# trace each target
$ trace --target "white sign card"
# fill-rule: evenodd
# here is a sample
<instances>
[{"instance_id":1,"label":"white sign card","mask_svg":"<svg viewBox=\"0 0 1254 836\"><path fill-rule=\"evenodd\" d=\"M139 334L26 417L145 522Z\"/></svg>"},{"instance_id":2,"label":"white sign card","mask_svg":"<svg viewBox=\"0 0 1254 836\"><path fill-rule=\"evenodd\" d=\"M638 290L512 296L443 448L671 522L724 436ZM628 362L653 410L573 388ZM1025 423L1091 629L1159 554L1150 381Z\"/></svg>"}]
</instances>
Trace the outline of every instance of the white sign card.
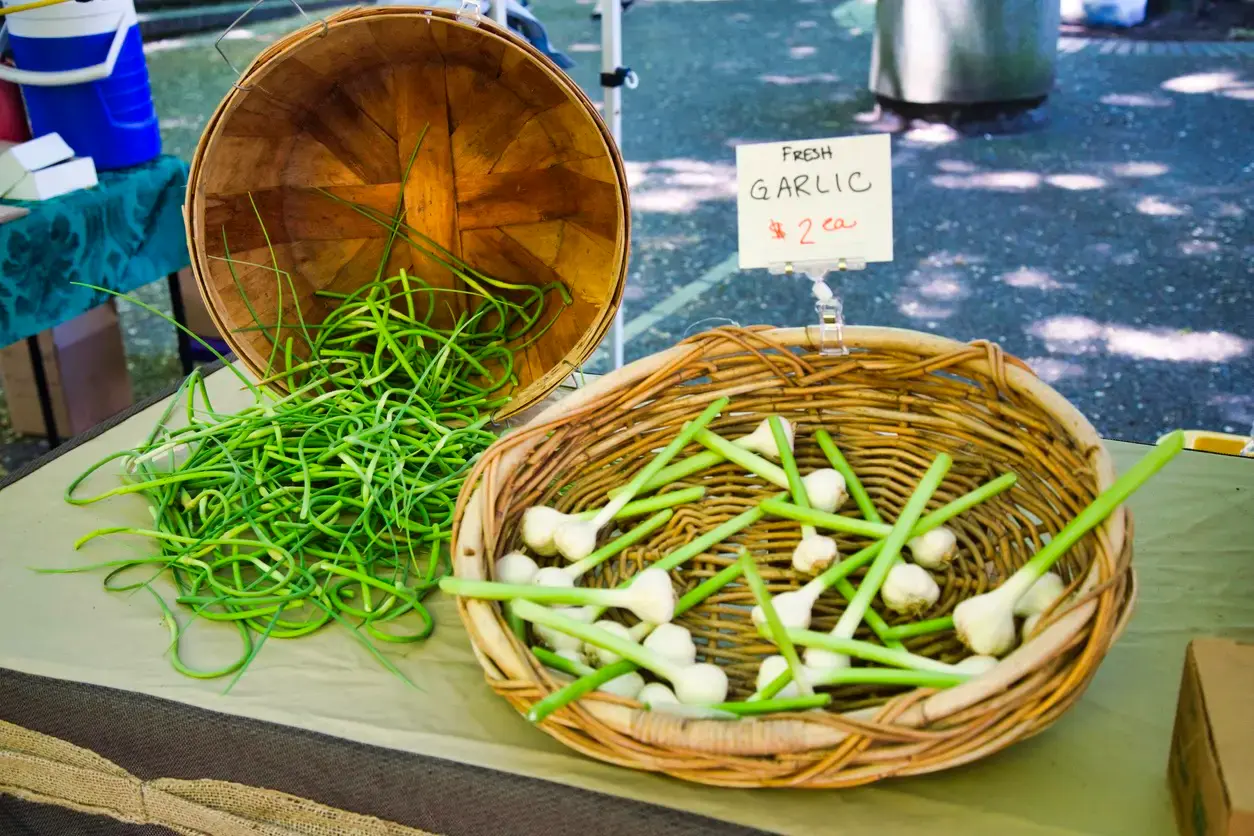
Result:
<instances>
[{"instance_id":1,"label":"white sign card","mask_svg":"<svg viewBox=\"0 0 1254 836\"><path fill-rule=\"evenodd\" d=\"M839 260L889 261L893 259L891 142L888 133L848 137L741 145L736 148L739 228L739 267L746 269L791 264L801 273L807 263L834 263Z\"/></svg>"}]
</instances>

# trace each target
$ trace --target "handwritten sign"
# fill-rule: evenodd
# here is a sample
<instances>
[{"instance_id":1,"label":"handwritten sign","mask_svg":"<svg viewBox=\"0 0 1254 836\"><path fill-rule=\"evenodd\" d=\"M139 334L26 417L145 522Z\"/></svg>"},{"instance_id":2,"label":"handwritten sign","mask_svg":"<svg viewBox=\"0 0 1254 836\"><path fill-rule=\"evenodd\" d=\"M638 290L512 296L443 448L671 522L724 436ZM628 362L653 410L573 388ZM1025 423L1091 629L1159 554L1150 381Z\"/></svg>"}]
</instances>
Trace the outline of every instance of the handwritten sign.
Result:
<instances>
[{"instance_id":1,"label":"handwritten sign","mask_svg":"<svg viewBox=\"0 0 1254 836\"><path fill-rule=\"evenodd\" d=\"M851 137L744 145L737 147L739 238L739 265L743 270L792 263L800 270L809 262L834 262L840 259L860 259L870 262L893 260L891 161L890 139L886 133Z\"/></svg>"}]
</instances>

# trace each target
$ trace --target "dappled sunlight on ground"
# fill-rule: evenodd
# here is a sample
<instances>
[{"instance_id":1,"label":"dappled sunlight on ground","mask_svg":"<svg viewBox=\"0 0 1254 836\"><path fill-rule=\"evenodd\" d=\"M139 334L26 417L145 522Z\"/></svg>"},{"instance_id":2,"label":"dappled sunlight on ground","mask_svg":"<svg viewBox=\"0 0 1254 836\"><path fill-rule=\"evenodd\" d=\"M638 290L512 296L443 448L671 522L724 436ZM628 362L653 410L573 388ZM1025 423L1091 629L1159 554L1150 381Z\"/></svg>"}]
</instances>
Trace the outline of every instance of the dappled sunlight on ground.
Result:
<instances>
[{"instance_id":1,"label":"dappled sunlight on ground","mask_svg":"<svg viewBox=\"0 0 1254 836\"><path fill-rule=\"evenodd\" d=\"M1083 377L1086 372L1085 367L1079 364L1058 358L1044 357L1023 358L1038 377L1045 382L1053 384L1065 379Z\"/></svg>"},{"instance_id":2,"label":"dappled sunlight on ground","mask_svg":"<svg viewBox=\"0 0 1254 836\"><path fill-rule=\"evenodd\" d=\"M1157 94L1133 93L1111 93L1102 96L1100 100L1102 104L1121 107L1149 107L1153 108L1170 107L1173 103L1171 99Z\"/></svg>"},{"instance_id":3,"label":"dappled sunlight on ground","mask_svg":"<svg viewBox=\"0 0 1254 836\"><path fill-rule=\"evenodd\" d=\"M1084 316L1054 316L1037 321L1028 329L1030 334L1044 340L1048 352L1072 355L1104 353L1138 359L1180 362L1222 362L1248 355L1251 342L1236 335L1219 331L1197 332L1185 329L1135 327L1117 323L1102 323Z\"/></svg>"},{"instance_id":4,"label":"dappled sunlight on ground","mask_svg":"<svg viewBox=\"0 0 1254 836\"><path fill-rule=\"evenodd\" d=\"M929 124L907 130L902 136L903 140L908 144L925 145L944 145L961 139L961 135L955 128L942 124Z\"/></svg>"},{"instance_id":5,"label":"dappled sunlight on ground","mask_svg":"<svg viewBox=\"0 0 1254 836\"><path fill-rule=\"evenodd\" d=\"M1217 253L1220 249L1219 243L1215 241L1194 239L1179 242L1178 247L1181 254L1189 256L1210 255Z\"/></svg>"},{"instance_id":6,"label":"dappled sunlight on ground","mask_svg":"<svg viewBox=\"0 0 1254 836\"><path fill-rule=\"evenodd\" d=\"M1230 91L1247 89L1254 85L1242 79L1238 73L1231 71L1212 71L1178 76L1163 83L1161 88L1173 92L1187 94L1226 93Z\"/></svg>"},{"instance_id":7,"label":"dappled sunlight on ground","mask_svg":"<svg viewBox=\"0 0 1254 836\"><path fill-rule=\"evenodd\" d=\"M996 279L1007 286L1022 289L1033 289L1045 291L1050 291L1073 288L1074 284L1060 282L1047 272L1039 269L1024 267L1001 275Z\"/></svg>"},{"instance_id":8,"label":"dappled sunlight on ground","mask_svg":"<svg viewBox=\"0 0 1254 836\"><path fill-rule=\"evenodd\" d=\"M999 171L997 172L978 172L965 175L948 174L936 175L929 179L932 184L945 189L981 189L993 191L1022 191L1035 188L1042 182L1042 174L1029 171Z\"/></svg>"},{"instance_id":9,"label":"dappled sunlight on ground","mask_svg":"<svg viewBox=\"0 0 1254 836\"><path fill-rule=\"evenodd\" d=\"M1236 422L1236 427L1224 427L1225 431L1231 432L1239 427L1244 432L1254 421L1254 394L1235 395L1231 394L1220 394L1207 399L1210 406L1219 407L1226 420Z\"/></svg>"},{"instance_id":10,"label":"dappled sunlight on ground","mask_svg":"<svg viewBox=\"0 0 1254 836\"><path fill-rule=\"evenodd\" d=\"M1163 164L1155 162L1134 161L1125 163L1116 164L1110 171L1117 176L1131 178L1144 178L1161 176L1169 171L1169 167Z\"/></svg>"},{"instance_id":11,"label":"dappled sunlight on ground","mask_svg":"<svg viewBox=\"0 0 1254 836\"><path fill-rule=\"evenodd\" d=\"M972 263L982 261L977 257L973 258L960 253L937 252L931 254L921 261L919 267L911 272L894 296L897 309L901 314L914 320L925 321L929 327L935 327L936 321L951 318L958 310L962 301L971 295L965 282L963 269Z\"/></svg>"},{"instance_id":12,"label":"dappled sunlight on ground","mask_svg":"<svg viewBox=\"0 0 1254 836\"><path fill-rule=\"evenodd\" d=\"M758 80L764 83L779 86L791 86L813 84L831 84L839 81L838 77L830 73L817 73L808 75L790 75L770 74L759 76Z\"/></svg>"},{"instance_id":13,"label":"dappled sunlight on ground","mask_svg":"<svg viewBox=\"0 0 1254 836\"><path fill-rule=\"evenodd\" d=\"M649 162L625 161L628 183L631 189L631 204L634 212L689 213L705 202L734 200L736 195L735 163L718 162L714 163L691 159L668 159Z\"/></svg>"},{"instance_id":14,"label":"dappled sunlight on ground","mask_svg":"<svg viewBox=\"0 0 1254 836\"><path fill-rule=\"evenodd\" d=\"M1044 177L1047 184L1070 191L1084 191L1103 188L1108 182L1100 177L1084 174L1057 174Z\"/></svg>"},{"instance_id":15,"label":"dappled sunlight on ground","mask_svg":"<svg viewBox=\"0 0 1254 836\"><path fill-rule=\"evenodd\" d=\"M1155 196L1147 196L1137 201L1136 208L1141 214L1164 217L1176 217L1188 214L1190 210L1186 207L1182 207L1164 200Z\"/></svg>"}]
</instances>

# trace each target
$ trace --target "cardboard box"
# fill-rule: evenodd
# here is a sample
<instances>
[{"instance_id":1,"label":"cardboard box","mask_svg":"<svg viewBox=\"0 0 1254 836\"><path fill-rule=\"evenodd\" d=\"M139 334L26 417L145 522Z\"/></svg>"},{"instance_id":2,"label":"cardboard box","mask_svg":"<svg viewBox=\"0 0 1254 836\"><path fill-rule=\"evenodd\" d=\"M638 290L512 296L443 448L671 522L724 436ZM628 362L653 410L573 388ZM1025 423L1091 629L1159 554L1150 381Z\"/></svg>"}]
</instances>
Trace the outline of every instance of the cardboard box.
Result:
<instances>
[{"instance_id":1,"label":"cardboard box","mask_svg":"<svg viewBox=\"0 0 1254 836\"><path fill-rule=\"evenodd\" d=\"M40 334L38 338L51 394L57 431L62 438L68 438L86 430L132 405L133 395L116 308L111 301ZM46 433L27 342L23 340L0 350L0 375L9 407L11 426L16 433L44 438Z\"/></svg>"},{"instance_id":2,"label":"cardboard box","mask_svg":"<svg viewBox=\"0 0 1254 836\"><path fill-rule=\"evenodd\" d=\"M1185 836L1254 836L1254 723L1249 722L1254 705L1254 644L1214 638L1192 640L1187 650L1168 767L1168 776L1179 832Z\"/></svg>"},{"instance_id":3,"label":"cardboard box","mask_svg":"<svg viewBox=\"0 0 1254 836\"><path fill-rule=\"evenodd\" d=\"M76 191L97 186L98 180L93 158L88 157L77 157L68 161L27 173L4 194L7 199L29 201L40 201L49 200Z\"/></svg>"},{"instance_id":4,"label":"cardboard box","mask_svg":"<svg viewBox=\"0 0 1254 836\"><path fill-rule=\"evenodd\" d=\"M28 174L71 159L74 152L56 132L21 143L0 142L0 194L6 195Z\"/></svg>"}]
</instances>

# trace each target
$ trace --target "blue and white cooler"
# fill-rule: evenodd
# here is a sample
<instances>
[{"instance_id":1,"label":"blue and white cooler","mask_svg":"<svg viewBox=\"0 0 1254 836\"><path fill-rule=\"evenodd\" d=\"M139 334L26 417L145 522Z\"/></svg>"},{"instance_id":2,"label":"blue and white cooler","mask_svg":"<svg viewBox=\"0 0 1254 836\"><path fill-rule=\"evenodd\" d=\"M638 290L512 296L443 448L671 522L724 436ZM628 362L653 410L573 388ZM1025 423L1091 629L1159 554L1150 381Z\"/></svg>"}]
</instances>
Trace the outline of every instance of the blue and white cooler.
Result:
<instances>
[{"instance_id":1,"label":"blue and white cooler","mask_svg":"<svg viewBox=\"0 0 1254 836\"><path fill-rule=\"evenodd\" d=\"M160 154L160 138L138 23L133 0L81 0L13 13L7 17L0 39L6 40L17 67L0 66L0 78L21 84L33 136L57 131L78 156L92 157L98 170L118 169L146 162ZM16 5L25 0L6 0L5 5Z\"/></svg>"}]
</instances>

